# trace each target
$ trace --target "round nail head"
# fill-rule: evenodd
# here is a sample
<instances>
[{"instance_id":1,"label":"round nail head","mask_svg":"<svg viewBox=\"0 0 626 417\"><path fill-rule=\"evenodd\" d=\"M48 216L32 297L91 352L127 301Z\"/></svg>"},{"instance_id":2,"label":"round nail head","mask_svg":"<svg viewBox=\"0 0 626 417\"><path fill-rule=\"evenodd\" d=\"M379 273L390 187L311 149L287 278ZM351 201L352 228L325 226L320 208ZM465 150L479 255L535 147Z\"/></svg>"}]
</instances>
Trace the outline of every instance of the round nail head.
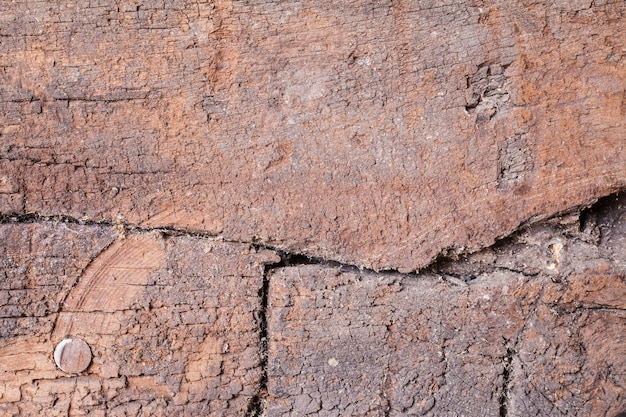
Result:
<instances>
[{"instance_id":1,"label":"round nail head","mask_svg":"<svg viewBox=\"0 0 626 417\"><path fill-rule=\"evenodd\" d=\"M54 360L59 369L66 373L76 374L82 372L90 365L92 357L91 349L87 343L80 339L76 338L66 338L57 345L54 352Z\"/></svg>"}]
</instances>

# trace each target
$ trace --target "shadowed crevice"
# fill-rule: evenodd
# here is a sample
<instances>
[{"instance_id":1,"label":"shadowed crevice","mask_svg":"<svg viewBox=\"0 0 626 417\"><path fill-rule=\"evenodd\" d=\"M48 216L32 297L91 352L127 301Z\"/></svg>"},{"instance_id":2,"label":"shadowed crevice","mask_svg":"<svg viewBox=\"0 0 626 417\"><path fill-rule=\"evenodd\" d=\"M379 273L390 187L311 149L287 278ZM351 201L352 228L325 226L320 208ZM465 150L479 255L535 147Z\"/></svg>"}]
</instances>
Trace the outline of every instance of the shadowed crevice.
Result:
<instances>
[{"instance_id":1,"label":"shadowed crevice","mask_svg":"<svg viewBox=\"0 0 626 417\"><path fill-rule=\"evenodd\" d=\"M268 344L269 340L268 331L268 311L269 307L268 303L270 280L272 271L278 268L288 266L290 257L279 253L281 257L281 261L270 264L265 264L264 268L262 285L258 292L260 304L257 320L259 328L259 336L260 340L259 345L259 353L261 372L257 394L252 397L248 406L247 417L261 417L266 415L265 412L268 394Z\"/></svg>"},{"instance_id":2,"label":"shadowed crevice","mask_svg":"<svg viewBox=\"0 0 626 417\"><path fill-rule=\"evenodd\" d=\"M407 277L416 277L422 272L437 272L448 264L457 262L467 256L490 248L496 248L506 244L519 234L533 226L550 223L575 213L579 213L581 230L597 220L606 220L615 215L619 215L621 205L626 204L623 200L626 194L621 190L598 199L593 204L582 206L576 206L547 218L537 217L521 223L515 230L504 236L499 237L493 244L478 250L462 251L451 248L444 249L426 267L410 272L401 272L396 269L377 270L329 258L316 257L307 254L287 251L276 246L252 241L227 239L220 235L167 227L144 227L131 224L100 220L80 219L65 215L41 215L37 213L0 213L0 224L17 223L57 222L73 224L114 227L129 233L142 233L157 232L167 236L183 236L210 239L231 243L248 244L259 250L269 250L280 254L282 260L279 264L271 265L270 269L279 267L316 264L340 269L344 271L357 271L361 273L387 274L400 275ZM458 278L467 282L472 281L481 271L476 271L475 275L459 276Z\"/></svg>"},{"instance_id":3,"label":"shadowed crevice","mask_svg":"<svg viewBox=\"0 0 626 417\"><path fill-rule=\"evenodd\" d=\"M499 399L499 417L508 417L508 404L510 395L509 394L510 386L512 379L511 375L512 371L512 364L513 356L516 352L511 348L507 346L506 354L503 360L502 383L501 391Z\"/></svg>"}]
</instances>

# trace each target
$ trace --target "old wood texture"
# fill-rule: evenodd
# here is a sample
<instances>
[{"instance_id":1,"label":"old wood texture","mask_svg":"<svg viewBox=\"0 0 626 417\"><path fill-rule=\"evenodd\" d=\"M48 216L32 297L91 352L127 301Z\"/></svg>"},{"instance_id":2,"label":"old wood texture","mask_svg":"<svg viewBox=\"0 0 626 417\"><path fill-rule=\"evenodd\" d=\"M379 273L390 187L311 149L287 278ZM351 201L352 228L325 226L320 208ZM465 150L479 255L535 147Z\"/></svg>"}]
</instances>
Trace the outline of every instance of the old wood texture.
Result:
<instances>
[{"instance_id":1,"label":"old wood texture","mask_svg":"<svg viewBox=\"0 0 626 417\"><path fill-rule=\"evenodd\" d=\"M520 224L587 203L626 186L626 40L626 6L622 0L530 1L290 1L46 2L0 1L0 211L53 215L200 231L237 241L260 242L288 250L378 269L413 270L427 265L441 252L477 250L514 231Z\"/></svg>"},{"instance_id":2,"label":"old wood texture","mask_svg":"<svg viewBox=\"0 0 626 417\"><path fill-rule=\"evenodd\" d=\"M304 265L276 269L270 276L268 315L270 340L268 354L268 415L273 416L518 416L622 416L626 409L626 196L620 204L590 214L586 233L579 233L579 223L543 225L523 231L508 242L459 261L444 263L428 273L411 276L394 273L379 274L331 265Z\"/></svg>"},{"instance_id":3,"label":"old wood texture","mask_svg":"<svg viewBox=\"0 0 626 417\"><path fill-rule=\"evenodd\" d=\"M0 416L19 416L453 416L457 415L623 417L626 409L626 91L626 5L623 0L576 0L188 1L84 0L68 1L0 0ZM75 364L55 366L54 349L68 337L86 342Z\"/></svg>"},{"instance_id":4,"label":"old wood texture","mask_svg":"<svg viewBox=\"0 0 626 417\"><path fill-rule=\"evenodd\" d=\"M256 252L247 245L187 237L163 237L155 233L119 236L109 227L72 225L64 223L0 224L1 283L0 288L0 414L4 416L59 416L90 415L95 416L244 415L257 392L263 373L258 320L261 304L260 291L263 285L263 263L274 259L271 255ZM78 337L89 344L94 357L89 370L78 375L66 374L56 367L52 355L54 347L67 336Z\"/></svg>"},{"instance_id":5,"label":"old wood texture","mask_svg":"<svg viewBox=\"0 0 626 417\"><path fill-rule=\"evenodd\" d=\"M433 277L420 277L419 281L396 276L380 276L314 266L285 268L272 277L269 364L269 416L313 415L318 416L529 416L614 416L624 408L624 372L626 368L626 347L624 343L626 282L613 276L593 273L570 277L567 283L553 283L549 278L537 279L502 271L481 275L479 282L468 288Z\"/></svg>"},{"instance_id":6,"label":"old wood texture","mask_svg":"<svg viewBox=\"0 0 626 417\"><path fill-rule=\"evenodd\" d=\"M496 245L460 259L443 261L418 274L365 271L349 265L301 259L237 243L169 231L129 231L119 227L7 218L0 228L0 414L8 416L275 416L454 416L458 415L541 416L619 416L626 406L626 194L605 199L591 209L527 228ZM68 336L86 341L94 357L88 369L75 375L56 368L53 355L56 345Z\"/></svg>"}]
</instances>

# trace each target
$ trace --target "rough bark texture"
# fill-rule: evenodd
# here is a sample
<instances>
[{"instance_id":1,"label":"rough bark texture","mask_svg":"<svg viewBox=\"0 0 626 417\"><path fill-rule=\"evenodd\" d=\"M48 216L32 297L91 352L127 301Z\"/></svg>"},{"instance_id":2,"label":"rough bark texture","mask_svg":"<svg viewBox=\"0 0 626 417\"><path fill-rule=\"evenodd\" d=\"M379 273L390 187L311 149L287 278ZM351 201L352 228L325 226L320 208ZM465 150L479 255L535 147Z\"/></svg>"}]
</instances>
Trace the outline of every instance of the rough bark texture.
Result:
<instances>
[{"instance_id":1,"label":"rough bark texture","mask_svg":"<svg viewBox=\"0 0 626 417\"><path fill-rule=\"evenodd\" d=\"M626 3L622 0L270 1L14 1L0 0L0 414L11 416L345 416L456 415L622 417L626 412L626 195L626 119ZM88 368L76 375L61 372L52 359L55 346L67 336L85 341L94 357Z\"/></svg>"},{"instance_id":2,"label":"rough bark texture","mask_svg":"<svg viewBox=\"0 0 626 417\"><path fill-rule=\"evenodd\" d=\"M377 269L413 270L424 266L444 250L474 250L491 244L533 217L545 217L626 187L626 60L625 56L626 9L623 0L529 1L294 1L118 2L112 1L42 2L0 2L0 100L2 108L0 126L0 211L29 212L201 231L238 241L257 242Z\"/></svg>"}]
</instances>

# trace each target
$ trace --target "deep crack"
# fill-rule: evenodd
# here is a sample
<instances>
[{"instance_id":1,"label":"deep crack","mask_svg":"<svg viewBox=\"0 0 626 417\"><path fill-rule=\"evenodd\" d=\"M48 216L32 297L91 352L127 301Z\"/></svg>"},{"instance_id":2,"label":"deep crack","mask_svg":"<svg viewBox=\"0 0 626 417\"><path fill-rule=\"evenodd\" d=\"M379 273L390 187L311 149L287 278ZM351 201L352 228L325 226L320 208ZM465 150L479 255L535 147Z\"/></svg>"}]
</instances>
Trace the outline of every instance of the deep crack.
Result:
<instances>
[{"instance_id":1,"label":"deep crack","mask_svg":"<svg viewBox=\"0 0 626 417\"><path fill-rule=\"evenodd\" d=\"M260 365L262 372L257 393L251 400L248 406L247 417L262 417L266 415L265 411L268 394L268 343L269 339L268 332L268 319L269 303L268 298L269 294L270 278L273 271L280 268L303 265L330 265L342 267L349 267L336 262L299 254L291 254L264 246L265 245L254 244L253 247L257 250L272 250L278 253L282 259L278 262L264 265L263 280L262 286L259 290L260 306L259 313L257 318L260 330Z\"/></svg>"},{"instance_id":2,"label":"deep crack","mask_svg":"<svg viewBox=\"0 0 626 417\"><path fill-rule=\"evenodd\" d=\"M589 222L590 214L600 210L606 210L606 206L610 206L618 200L623 190L620 189L613 193L597 199L590 203L573 207L548 217L536 216L520 223L512 232L497 238L493 244L477 250L457 249L453 247L442 249L438 255L432 258L429 264L420 269L409 272L401 272L396 269L389 269L377 270L354 264L344 262L330 258L323 258L302 253L292 252L270 244L257 242L253 239L249 241L228 239L223 236L199 231L193 231L171 227L144 227L136 224L116 222L109 220L103 220L81 219L66 215L42 215L38 213L0 213L0 224L9 223L32 223L49 221L83 225L94 225L121 228L130 232L146 233L151 232L158 232L170 236L185 236L219 240L224 242L248 244L257 249L263 249L277 252L283 256L283 266L316 264L339 268L345 271L357 271L361 273L374 273L380 275L390 274L416 278L422 272L438 272L441 266L451 262L455 262L477 252L502 245L531 226L548 223L565 215L577 212L581 214L581 228ZM485 271L478 270L461 278L468 283ZM526 272L521 272L527 275L534 275Z\"/></svg>"},{"instance_id":3,"label":"deep crack","mask_svg":"<svg viewBox=\"0 0 626 417\"><path fill-rule=\"evenodd\" d=\"M506 354L503 360L504 367L502 374L502 386L499 401L499 417L508 417L508 411L509 393L511 380L512 366L512 362L513 356L516 352L511 348L507 346Z\"/></svg>"},{"instance_id":4,"label":"deep crack","mask_svg":"<svg viewBox=\"0 0 626 417\"><path fill-rule=\"evenodd\" d=\"M268 264L264 265L263 280L262 285L258 292L260 300L260 306L257 319L259 327L259 349L260 365L262 373L259 382L259 387L256 395L252 397L248 406L247 417L260 417L265 416L266 401L268 394L268 334L268 300L270 280L270 275L274 269L286 266L287 262L290 257L279 253L281 256L281 261L276 263Z\"/></svg>"}]
</instances>

